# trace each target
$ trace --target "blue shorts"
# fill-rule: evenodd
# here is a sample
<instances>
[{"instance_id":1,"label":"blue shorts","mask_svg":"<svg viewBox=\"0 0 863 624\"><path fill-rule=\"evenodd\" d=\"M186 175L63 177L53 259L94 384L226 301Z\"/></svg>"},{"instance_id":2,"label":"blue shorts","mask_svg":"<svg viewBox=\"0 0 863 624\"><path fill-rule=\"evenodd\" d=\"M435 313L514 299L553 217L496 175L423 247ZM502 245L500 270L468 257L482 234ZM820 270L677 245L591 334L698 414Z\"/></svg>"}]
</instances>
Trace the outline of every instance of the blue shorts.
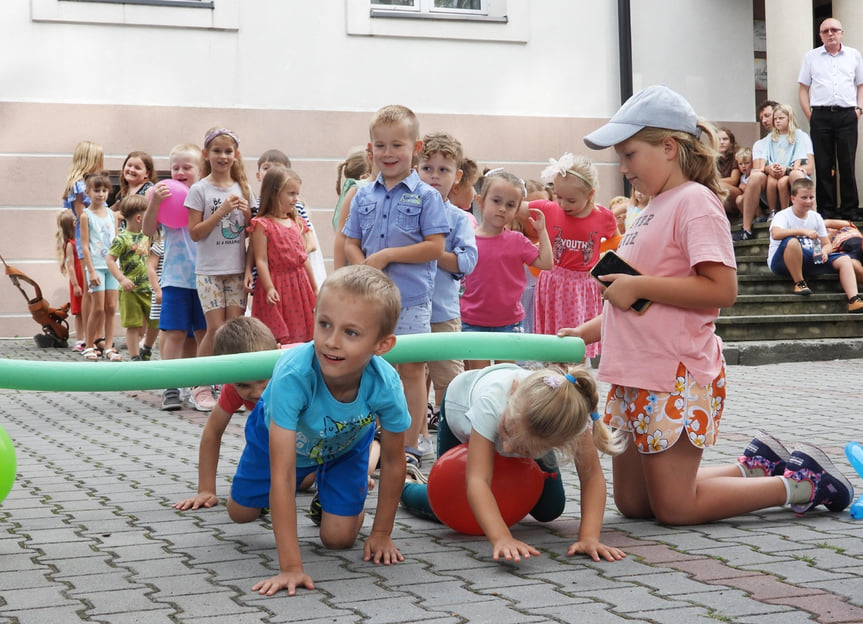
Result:
<instances>
[{"instance_id":1,"label":"blue shorts","mask_svg":"<svg viewBox=\"0 0 863 624\"><path fill-rule=\"evenodd\" d=\"M398 336L416 334L431 333L431 302L402 308L394 334Z\"/></svg>"},{"instance_id":2,"label":"blue shorts","mask_svg":"<svg viewBox=\"0 0 863 624\"><path fill-rule=\"evenodd\" d=\"M835 252L829 253L826 261L820 264L814 264L813 259L812 247L806 246L801 246L803 255L802 270L804 277L808 277L818 275L835 273L836 269L833 268L832 263L841 256L846 254ZM787 277L791 277L784 262L784 251L791 237L787 237L781 241L771 261L770 269L773 273Z\"/></svg>"},{"instance_id":3,"label":"blue shorts","mask_svg":"<svg viewBox=\"0 0 863 624\"><path fill-rule=\"evenodd\" d=\"M206 322L196 289L166 286L162 290L162 301L159 322L159 329L166 331L186 331L188 337L193 337L195 331L206 330Z\"/></svg>"},{"instance_id":4,"label":"blue shorts","mask_svg":"<svg viewBox=\"0 0 863 624\"><path fill-rule=\"evenodd\" d=\"M369 449L374 436L374 426L369 426L364 439L346 453L324 464L308 467L298 467L296 471L296 485L297 489L307 474L315 473L319 500L324 511L338 516L355 516L363 511L368 491L368 467ZM247 419L245 430L246 443L237 467L231 487L231 499L242 506L253 508L265 508L270 506L269 497L271 483L270 474L269 431L264 421L263 403L259 400Z\"/></svg>"},{"instance_id":5,"label":"blue shorts","mask_svg":"<svg viewBox=\"0 0 863 624\"><path fill-rule=\"evenodd\" d=\"M488 327L469 324L462 322L462 332L478 332L501 333L525 333L522 325L522 321L518 321L518 322L511 324L498 327Z\"/></svg>"},{"instance_id":6,"label":"blue shorts","mask_svg":"<svg viewBox=\"0 0 863 624\"><path fill-rule=\"evenodd\" d=\"M106 267L102 269L98 268L94 269L95 274L99 276L100 283L95 286L89 285L90 278L89 275L89 271L85 266L85 271L87 282L89 286L89 293L114 290L115 291L119 290L119 284L117 280Z\"/></svg>"}]
</instances>

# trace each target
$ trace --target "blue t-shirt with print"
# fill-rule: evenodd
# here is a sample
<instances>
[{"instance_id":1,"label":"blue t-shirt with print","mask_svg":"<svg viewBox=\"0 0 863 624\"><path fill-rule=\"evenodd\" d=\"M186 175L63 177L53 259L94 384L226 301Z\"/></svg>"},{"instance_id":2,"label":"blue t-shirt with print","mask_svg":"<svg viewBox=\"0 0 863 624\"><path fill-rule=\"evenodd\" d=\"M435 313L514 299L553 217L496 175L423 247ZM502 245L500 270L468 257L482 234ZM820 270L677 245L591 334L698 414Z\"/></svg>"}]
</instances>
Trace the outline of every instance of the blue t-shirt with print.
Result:
<instances>
[{"instance_id":1,"label":"blue t-shirt with print","mask_svg":"<svg viewBox=\"0 0 863 624\"><path fill-rule=\"evenodd\" d=\"M286 429L296 431L296 464L298 468L316 466L335 459L368 438L369 428L374 428L377 418L384 430L399 433L409 429L411 422L399 376L393 367L379 356L373 356L363 371L357 396L351 403L343 403L334 398L325 384L312 342L286 350L277 362L272 378L261 398L264 408L264 417L267 428L272 423Z\"/></svg>"}]
</instances>

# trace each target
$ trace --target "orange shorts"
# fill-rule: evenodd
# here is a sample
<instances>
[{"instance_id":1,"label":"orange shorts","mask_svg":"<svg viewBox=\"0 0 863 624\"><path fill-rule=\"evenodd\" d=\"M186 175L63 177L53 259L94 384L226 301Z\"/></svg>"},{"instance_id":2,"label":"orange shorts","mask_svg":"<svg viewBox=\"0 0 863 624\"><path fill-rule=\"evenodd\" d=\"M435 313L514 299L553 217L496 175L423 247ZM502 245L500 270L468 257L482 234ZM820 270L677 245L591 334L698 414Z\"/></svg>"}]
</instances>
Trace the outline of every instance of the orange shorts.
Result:
<instances>
[{"instance_id":1,"label":"orange shorts","mask_svg":"<svg viewBox=\"0 0 863 624\"><path fill-rule=\"evenodd\" d=\"M613 384L609 391L605 410L604 421L610 427L631 432L635 446L640 453L647 454L662 452L675 444L684 430L691 443L700 449L714 445L717 437L726 394L726 378L724 365L715 379L706 386L699 385L681 363L678 368L674 392L657 392Z\"/></svg>"}]
</instances>

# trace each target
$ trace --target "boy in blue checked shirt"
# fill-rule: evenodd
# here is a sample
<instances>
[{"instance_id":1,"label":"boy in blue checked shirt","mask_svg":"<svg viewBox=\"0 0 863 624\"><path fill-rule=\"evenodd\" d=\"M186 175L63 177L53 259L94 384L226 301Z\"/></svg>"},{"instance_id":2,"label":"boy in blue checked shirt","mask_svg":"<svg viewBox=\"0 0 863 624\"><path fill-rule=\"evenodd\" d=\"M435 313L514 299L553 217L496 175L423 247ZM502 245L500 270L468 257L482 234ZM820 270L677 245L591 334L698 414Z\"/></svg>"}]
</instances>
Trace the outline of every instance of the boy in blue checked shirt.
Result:
<instances>
[{"instance_id":1,"label":"boy in blue checked shirt","mask_svg":"<svg viewBox=\"0 0 863 624\"><path fill-rule=\"evenodd\" d=\"M404 106L391 105L378 110L371 119L369 148L376 169L380 172L375 181L359 190L351 203L350 215L343 230L346 237L345 250L346 258L352 265L365 264L382 270L391 277L401 292L401 313L395 335L430 333L431 302L438 259L444 251L445 235L450 231L442 198L438 191L421 181L412 164L423 146L419 136L419 123L414 113ZM419 469L422 453L415 448L426 418L427 396L425 381L425 363L402 363L398 367L412 423L405 437L406 460L411 477L422 478Z\"/></svg>"}]
</instances>

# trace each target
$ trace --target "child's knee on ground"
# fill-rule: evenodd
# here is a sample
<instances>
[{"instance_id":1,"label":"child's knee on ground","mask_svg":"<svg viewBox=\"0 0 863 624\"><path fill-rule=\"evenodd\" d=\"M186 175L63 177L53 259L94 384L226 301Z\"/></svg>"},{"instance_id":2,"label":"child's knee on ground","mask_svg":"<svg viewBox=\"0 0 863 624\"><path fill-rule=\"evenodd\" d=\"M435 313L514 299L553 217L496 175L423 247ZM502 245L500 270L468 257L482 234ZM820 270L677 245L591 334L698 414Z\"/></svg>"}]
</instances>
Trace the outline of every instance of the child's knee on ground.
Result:
<instances>
[{"instance_id":1,"label":"child's knee on ground","mask_svg":"<svg viewBox=\"0 0 863 624\"><path fill-rule=\"evenodd\" d=\"M347 549L353 547L356 542L364 517L364 511L355 516L340 516L324 511L322 515L320 533L320 538L323 545L327 548L333 550Z\"/></svg>"},{"instance_id":2,"label":"child's knee on ground","mask_svg":"<svg viewBox=\"0 0 863 624\"><path fill-rule=\"evenodd\" d=\"M227 507L228 514L231 520L236 523L246 523L254 521L260 517L262 509L260 508L247 507L235 502L232 498L228 498Z\"/></svg>"}]
</instances>

